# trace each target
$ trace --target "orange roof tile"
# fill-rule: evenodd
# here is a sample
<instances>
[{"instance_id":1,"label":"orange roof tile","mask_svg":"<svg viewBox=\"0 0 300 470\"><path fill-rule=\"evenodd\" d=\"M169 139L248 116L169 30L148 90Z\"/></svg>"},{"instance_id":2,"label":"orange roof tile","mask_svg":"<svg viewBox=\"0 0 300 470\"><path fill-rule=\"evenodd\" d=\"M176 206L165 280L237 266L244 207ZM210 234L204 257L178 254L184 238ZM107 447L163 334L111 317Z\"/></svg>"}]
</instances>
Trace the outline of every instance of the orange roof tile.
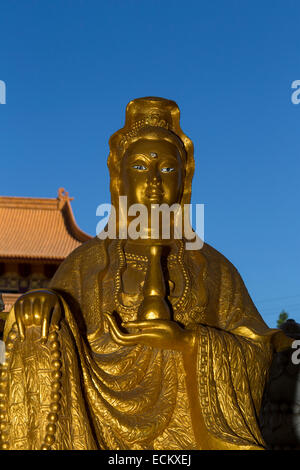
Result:
<instances>
[{"instance_id":1,"label":"orange roof tile","mask_svg":"<svg viewBox=\"0 0 300 470\"><path fill-rule=\"evenodd\" d=\"M72 251L77 247L92 237L80 230L75 221L72 210L68 193L65 193L63 188L59 188L57 199L35 198L7 197L0 197L0 259L16 258L27 259L40 259L63 260Z\"/></svg>"}]
</instances>

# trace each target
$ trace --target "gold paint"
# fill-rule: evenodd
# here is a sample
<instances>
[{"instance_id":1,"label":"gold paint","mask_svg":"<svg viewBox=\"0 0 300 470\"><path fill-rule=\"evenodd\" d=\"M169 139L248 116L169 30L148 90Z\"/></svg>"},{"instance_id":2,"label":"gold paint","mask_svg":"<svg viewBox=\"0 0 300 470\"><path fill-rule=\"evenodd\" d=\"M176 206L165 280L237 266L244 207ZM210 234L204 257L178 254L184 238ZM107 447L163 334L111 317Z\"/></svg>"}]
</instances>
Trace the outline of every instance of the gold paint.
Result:
<instances>
[{"instance_id":1,"label":"gold paint","mask_svg":"<svg viewBox=\"0 0 300 470\"><path fill-rule=\"evenodd\" d=\"M184 241L171 239L167 244L159 240L101 240L95 238L74 251L59 268L48 289L28 292L17 301L6 322L4 334L9 352L0 373L1 393L0 397L2 449L264 449L264 444L257 421L264 386L274 350L289 346L290 342L279 330L270 330L259 315L238 273L229 261L206 243L201 250L186 251ZM149 206L154 202L189 204L191 195L191 185L194 168L193 144L180 128L178 107L174 102L158 98L142 98L131 102L127 105L125 126L111 137L108 164L110 172L112 201L118 211L119 196L127 195L129 203L142 202Z\"/></svg>"}]
</instances>

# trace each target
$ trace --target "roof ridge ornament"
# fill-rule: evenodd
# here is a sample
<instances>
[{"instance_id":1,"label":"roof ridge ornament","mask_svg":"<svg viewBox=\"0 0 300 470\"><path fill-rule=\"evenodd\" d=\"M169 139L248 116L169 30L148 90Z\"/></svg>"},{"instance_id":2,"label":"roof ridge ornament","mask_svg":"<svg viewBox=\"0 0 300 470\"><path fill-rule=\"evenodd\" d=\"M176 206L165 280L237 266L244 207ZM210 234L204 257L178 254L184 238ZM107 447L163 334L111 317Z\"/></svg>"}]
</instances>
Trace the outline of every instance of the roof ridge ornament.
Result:
<instances>
[{"instance_id":1,"label":"roof ridge ornament","mask_svg":"<svg viewBox=\"0 0 300 470\"><path fill-rule=\"evenodd\" d=\"M74 200L74 198L69 197L69 192L67 191L62 187L61 186L58 190L58 197L57 195L58 203L58 208L61 209L63 209L62 208L66 202L68 202Z\"/></svg>"}]
</instances>

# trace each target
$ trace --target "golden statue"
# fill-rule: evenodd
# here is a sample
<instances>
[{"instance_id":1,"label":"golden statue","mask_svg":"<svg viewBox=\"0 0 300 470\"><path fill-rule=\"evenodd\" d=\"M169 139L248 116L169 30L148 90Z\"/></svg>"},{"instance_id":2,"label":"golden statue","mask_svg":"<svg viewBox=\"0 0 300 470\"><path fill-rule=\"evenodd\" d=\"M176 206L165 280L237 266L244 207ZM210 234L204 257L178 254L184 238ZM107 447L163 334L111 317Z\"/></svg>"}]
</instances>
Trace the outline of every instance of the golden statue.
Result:
<instances>
[{"instance_id":1,"label":"golden statue","mask_svg":"<svg viewBox=\"0 0 300 470\"><path fill-rule=\"evenodd\" d=\"M281 331L269 329L255 308L238 272L226 258L206 243L201 249L186 249L184 237L175 239L174 232L168 241L151 237L150 227L148 237L110 238L95 237L71 253L56 272L49 289L30 291L18 299L5 324L6 360L1 369L1 441L3 449L259 449L265 448L258 424L258 417L264 386L274 351L287 347L291 343ZM127 105L125 126L111 137L108 162L112 202L119 216L119 225L128 226L131 218L119 209L120 196L127 196L128 205L143 204L149 208L153 204L189 204L194 167L193 144L180 128L178 107L174 102L159 98L140 98Z\"/></svg>"}]
</instances>

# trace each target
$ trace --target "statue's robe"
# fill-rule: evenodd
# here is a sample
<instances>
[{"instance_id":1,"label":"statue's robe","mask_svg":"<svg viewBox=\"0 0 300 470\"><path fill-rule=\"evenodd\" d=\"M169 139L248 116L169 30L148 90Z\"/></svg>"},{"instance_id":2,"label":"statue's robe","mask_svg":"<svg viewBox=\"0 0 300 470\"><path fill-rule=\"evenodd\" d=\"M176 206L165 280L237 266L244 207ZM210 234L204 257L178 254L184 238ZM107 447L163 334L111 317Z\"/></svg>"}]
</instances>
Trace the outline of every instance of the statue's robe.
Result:
<instances>
[{"instance_id":1,"label":"statue's robe","mask_svg":"<svg viewBox=\"0 0 300 470\"><path fill-rule=\"evenodd\" d=\"M201 251L185 251L186 267L193 278L191 290L193 304L179 319L182 324L194 330L197 338L194 353L189 357L177 351L157 349L142 345L128 347L116 345L111 338L103 312L114 309L113 284L117 260L115 246L116 241L101 241L97 237L72 252L59 268L49 287L59 295L64 307L64 314L58 333L62 354L60 407L53 449L261 449L265 447L258 425L258 417L263 391L273 352L282 339L278 330L270 330L260 316L251 300L238 272L230 262L206 243ZM24 342L14 338L5 374L8 381L5 417L7 441L10 449L39 449L44 442L52 398L53 372L50 341L43 345L40 340L40 326L27 328ZM13 309L4 330L6 338L14 322Z\"/></svg>"}]
</instances>

